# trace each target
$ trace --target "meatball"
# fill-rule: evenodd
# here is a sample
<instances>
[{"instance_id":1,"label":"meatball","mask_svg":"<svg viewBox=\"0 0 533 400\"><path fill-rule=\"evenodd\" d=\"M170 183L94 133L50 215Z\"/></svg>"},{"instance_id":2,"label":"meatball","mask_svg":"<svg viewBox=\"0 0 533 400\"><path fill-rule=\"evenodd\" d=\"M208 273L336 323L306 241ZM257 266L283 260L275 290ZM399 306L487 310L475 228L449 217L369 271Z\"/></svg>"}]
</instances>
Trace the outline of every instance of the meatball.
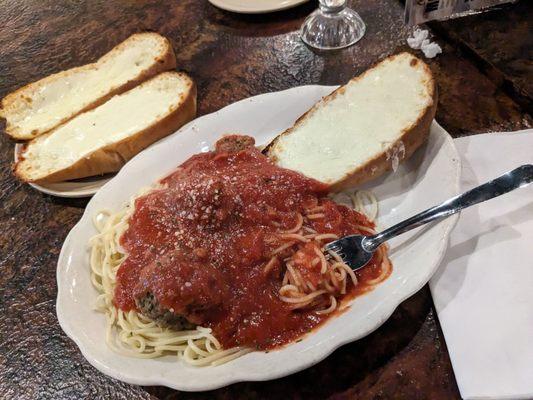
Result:
<instances>
[{"instance_id":1,"label":"meatball","mask_svg":"<svg viewBox=\"0 0 533 400\"><path fill-rule=\"evenodd\" d=\"M137 306L140 312L145 316L153 320L162 326L171 327L178 330L189 329L194 329L195 325L190 322L182 315L177 314L162 306L151 291L146 291L145 293L137 296L135 300Z\"/></svg>"},{"instance_id":2,"label":"meatball","mask_svg":"<svg viewBox=\"0 0 533 400\"><path fill-rule=\"evenodd\" d=\"M162 256L144 268L140 275L139 280L134 290L134 295L137 307L141 313L162 325L182 329L188 329L205 322L208 315L222 308L229 289L222 274L208 262L197 261L198 257L192 252L185 254L180 251Z\"/></svg>"},{"instance_id":3,"label":"meatball","mask_svg":"<svg viewBox=\"0 0 533 400\"><path fill-rule=\"evenodd\" d=\"M241 135L228 135L224 136L216 142L215 147L217 153L233 153L241 151L254 146L255 144L255 139L249 136Z\"/></svg>"}]
</instances>

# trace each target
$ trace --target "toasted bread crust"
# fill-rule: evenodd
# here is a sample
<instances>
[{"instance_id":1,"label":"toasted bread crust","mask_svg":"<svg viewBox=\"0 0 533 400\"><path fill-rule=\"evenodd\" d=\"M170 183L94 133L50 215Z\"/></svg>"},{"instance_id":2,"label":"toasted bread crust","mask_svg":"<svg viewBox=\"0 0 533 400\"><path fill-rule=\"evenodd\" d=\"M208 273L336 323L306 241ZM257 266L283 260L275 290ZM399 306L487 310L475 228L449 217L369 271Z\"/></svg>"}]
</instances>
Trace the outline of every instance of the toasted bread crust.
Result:
<instances>
[{"instance_id":1,"label":"toasted bread crust","mask_svg":"<svg viewBox=\"0 0 533 400\"><path fill-rule=\"evenodd\" d=\"M363 165L349 172L342 178L335 182L330 184L329 190L335 192L364 183L380 176L392 169L391 155L388 151L402 146L404 150L398 161L402 161L408 159L428 138L431 124L435 115L438 101L438 97L436 84L432 74L428 66L417 57L413 56L417 64L423 68L429 78L428 87L432 101L418 119L411 126L406 128L398 139L394 142L384 151ZM273 152L274 147L281 137L291 133L301 125L306 119L310 118L318 107L323 103L331 100L345 92L345 86L343 85L325 97L295 121L294 125L283 132L265 147L263 153L269 156L274 162L278 161L277 157ZM381 60L359 75L351 79L350 82L360 80L376 66L384 60ZM391 60L404 54L400 53L387 58L387 60Z\"/></svg>"},{"instance_id":2,"label":"toasted bread crust","mask_svg":"<svg viewBox=\"0 0 533 400\"><path fill-rule=\"evenodd\" d=\"M25 147L21 153L19 159L14 166L14 173L20 180L39 184L44 183L58 182L118 171L127 161L149 145L172 133L195 117L196 113L196 100L197 92L195 83L186 74L176 73L187 77L190 83L189 89L181 103L162 119L149 127L137 133L122 140L99 149L66 168L55 172L45 177L31 180L26 177L19 167L24 158Z\"/></svg>"},{"instance_id":3,"label":"toasted bread crust","mask_svg":"<svg viewBox=\"0 0 533 400\"><path fill-rule=\"evenodd\" d=\"M93 63L73 68L50 75L39 80L28 84L5 96L0 103L0 116L6 120L5 133L12 139L16 141L22 141L29 140L54 129L65 122L82 113L101 105L112 97L127 91L147 80L162 72L174 69L176 68L176 61L173 49L167 38L161 37L164 41L166 48L161 57L156 58L154 64L140 73L135 79L129 81L124 84L113 89L108 93L79 110L62 119L58 120L56 124L49 129L43 130L21 131L18 127L10 122L9 115L9 105L21 99L25 101L31 101L31 98L26 95L27 92L33 93L39 87L45 86L51 82L81 71L96 69L99 63L111 57L116 53L122 51L122 48L127 45L123 42L116 46ZM141 33L145 35L147 34L161 36L155 33ZM129 39L136 36L142 34L133 34Z\"/></svg>"}]
</instances>

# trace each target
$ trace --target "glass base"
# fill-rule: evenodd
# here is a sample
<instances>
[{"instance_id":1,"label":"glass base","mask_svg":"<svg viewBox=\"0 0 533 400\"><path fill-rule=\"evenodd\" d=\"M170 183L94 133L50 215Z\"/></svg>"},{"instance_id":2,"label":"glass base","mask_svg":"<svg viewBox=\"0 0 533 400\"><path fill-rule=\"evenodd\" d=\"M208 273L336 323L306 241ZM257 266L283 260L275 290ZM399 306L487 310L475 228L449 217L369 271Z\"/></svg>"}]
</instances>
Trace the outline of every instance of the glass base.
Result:
<instances>
[{"instance_id":1,"label":"glass base","mask_svg":"<svg viewBox=\"0 0 533 400\"><path fill-rule=\"evenodd\" d=\"M322 50L338 49L347 47L353 45L363 37L366 29L364 22L358 14L349 8L345 8L341 11L336 13L327 13L319 9L315 11L305 20L300 32L300 37L308 46Z\"/></svg>"}]
</instances>

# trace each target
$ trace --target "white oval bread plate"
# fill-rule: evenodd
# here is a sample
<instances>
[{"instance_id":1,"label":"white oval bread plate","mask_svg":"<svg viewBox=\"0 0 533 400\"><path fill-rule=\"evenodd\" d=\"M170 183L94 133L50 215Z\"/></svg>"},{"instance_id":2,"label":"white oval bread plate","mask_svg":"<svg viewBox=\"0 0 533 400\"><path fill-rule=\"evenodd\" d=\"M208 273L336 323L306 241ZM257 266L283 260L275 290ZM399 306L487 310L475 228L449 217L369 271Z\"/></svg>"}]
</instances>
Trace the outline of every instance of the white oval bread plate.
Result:
<instances>
[{"instance_id":1,"label":"white oval bread plate","mask_svg":"<svg viewBox=\"0 0 533 400\"><path fill-rule=\"evenodd\" d=\"M304 3L310 0L209 0L210 3L217 7L227 11L246 14L257 14L266 13L288 9Z\"/></svg>"},{"instance_id":2,"label":"white oval bread plate","mask_svg":"<svg viewBox=\"0 0 533 400\"><path fill-rule=\"evenodd\" d=\"M101 188L90 201L81 219L68 235L62 247L57 270L58 294L56 307L59 323L68 336L74 340L87 360L100 371L119 380L138 385L164 385L178 390L193 391L210 390L241 381L261 381L282 377L306 368L322 360L340 346L369 334L386 321L400 303L421 289L428 281L438 266L446 249L449 235L458 217L454 216L440 222L408 233L391 241L391 257L394 267L391 276L372 291L355 299L347 310L304 337L302 341L268 353L254 352L220 366L199 368L186 365L170 356L154 359L137 359L116 354L105 345L105 316L92 310L97 294L90 281L88 240L96 231L91 221L94 214L103 209L118 210L142 188L150 185L167 174L192 155L206 150L224 133L244 133L254 136L258 145L266 144L278 134L288 127L317 101L332 91L336 87L320 86L305 86L274 93L265 94L242 100L213 113L194 120L177 132L140 153L127 163L113 179ZM365 186L374 191L380 202L379 226L388 226L439 202L457 194L460 169L459 158L452 139L435 121L432 126L428 142L398 169Z\"/></svg>"},{"instance_id":3,"label":"white oval bread plate","mask_svg":"<svg viewBox=\"0 0 533 400\"><path fill-rule=\"evenodd\" d=\"M108 174L104 175L90 177L74 180L54 183L40 184L29 183L29 185L40 192L58 197L71 198L80 198L89 197L93 195L106 183L112 179L115 174ZM14 161L17 162L23 146L23 144L17 143L14 150Z\"/></svg>"}]
</instances>

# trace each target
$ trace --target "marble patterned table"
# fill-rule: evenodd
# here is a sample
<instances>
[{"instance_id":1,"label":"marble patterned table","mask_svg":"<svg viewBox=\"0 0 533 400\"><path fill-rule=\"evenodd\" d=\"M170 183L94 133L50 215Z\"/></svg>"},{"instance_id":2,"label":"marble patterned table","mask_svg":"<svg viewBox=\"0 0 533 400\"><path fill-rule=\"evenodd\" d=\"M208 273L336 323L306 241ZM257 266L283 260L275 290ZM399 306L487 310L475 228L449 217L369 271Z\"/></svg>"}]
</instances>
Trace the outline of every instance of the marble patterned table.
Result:
<instances>
[{"instance_id":1,"label":"marble patterned table","mask_svg":"<svg viewBox=\"0 0 533 400\"><path fill-rule=\"evenodd\" d=\"M252 398L339 399L452 399L460 396L427 286L402 304L384 325L366 338L339 349L318 365L288 377L269 382L241 383L207 393L181 393L160 387L137 387L113 380L101 374L86 362L74 344L60 329L55 314L56 283L55 278L56 261L64 238L82 214L86 200L68 200L46 196L15 180L10 171L14 145L2 134L0 143L0 398L7 399L156 399L248 399ZM407 49L405 40L409 32L402 22L403 5L395 0L354 1L350 4L359 11L368 26L365 38L350 49L329 53L313 53L299 40L298 29L304 19L317 5L312 2L281 13L257 16L232 14L218 10L204 0L136 1L13 0L2 2L0 9L0 96L43 76L91 61L134 32L151 29L169 37L176 51L178 68L189 72L198 83L199 115L209 113L235 101L254 95L306 84L340 84L385 56ZM531 109L531 18L532 4L523 1L494 12L443 23L430 23L429 27L443 48L443 53L429 62L438 82L440 96L436 119L454 136L494 130L515 130L532 126Z\"/></svg>"}]
</instances>

